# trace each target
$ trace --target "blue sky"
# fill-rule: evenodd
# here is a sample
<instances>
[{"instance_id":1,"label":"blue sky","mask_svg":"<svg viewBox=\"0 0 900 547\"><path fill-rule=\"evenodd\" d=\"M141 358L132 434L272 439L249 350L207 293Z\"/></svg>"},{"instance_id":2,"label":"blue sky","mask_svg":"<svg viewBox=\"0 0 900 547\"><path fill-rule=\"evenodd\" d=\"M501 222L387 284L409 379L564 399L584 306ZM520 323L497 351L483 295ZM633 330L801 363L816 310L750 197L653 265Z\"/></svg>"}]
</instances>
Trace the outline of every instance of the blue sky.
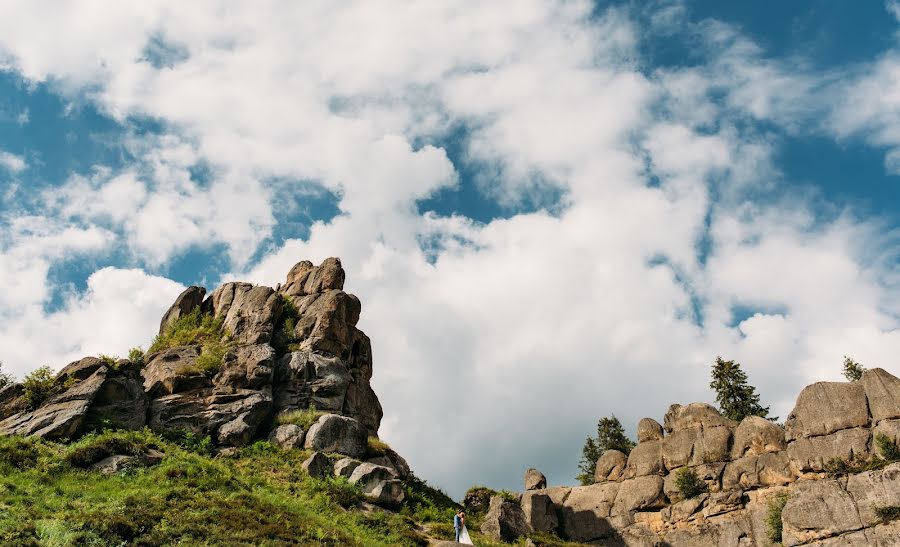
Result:
<instances>
[{"instance_id":1,"label":"blue sky","mask_svg":"<svg viewBox=\"0 0 900 547\"><path fill-rule=\"evenodd\" d=\"M889 2L551 2L525 0L503 5L464 1L417 7L360 3L217 7L200 3L179 12L163 1L143 5L48 9L39 2L10 8L0 28L0 277L8 291L0 300L0 361L17 376L45 363L57 367L85 354L122 352L149 341L160 315L183 286L238 278L275 285L297 260L341 256L348 271L347 287L364 301L362 328L374 339L376 388L386 409L383 433L424 477L457 494L475 481L514 488L524 468L537 465L556 483L572 481L582 439L600 416L616 413L630 429L645 414L660 419L668 403L711 399L704 375L717 354L740 360L771 406L786 415L802 385L838 377L842 355L890 368L900 346L897 263L900 226L900 4ZM451 435L450 413L466 423L461 445L492 445L498 461L480 460L460 446L434 458L429 448Z\"/></svg>"}]
</instances>

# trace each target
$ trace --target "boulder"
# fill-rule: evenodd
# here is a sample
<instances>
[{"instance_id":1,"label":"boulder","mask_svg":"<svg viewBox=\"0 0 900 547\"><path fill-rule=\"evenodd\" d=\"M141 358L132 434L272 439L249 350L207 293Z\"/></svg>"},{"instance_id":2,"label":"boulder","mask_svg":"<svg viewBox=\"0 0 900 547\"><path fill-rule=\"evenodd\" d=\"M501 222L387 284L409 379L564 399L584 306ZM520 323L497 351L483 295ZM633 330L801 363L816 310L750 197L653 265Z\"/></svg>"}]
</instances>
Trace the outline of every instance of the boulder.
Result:
<instances>
[{"instance_id":1,"label":"boulder","mask_svg":"<svg viewBox=\"0 0 900 547\"><path fill-rule=\"evenodd\" d=\"M147 425L147 415L149 408L149 400L143 388L143 381L140 371L136 365L127 361L116 370L108 370L105 380L97 393L88 410L85 420L86 424L109 424L115 427L130 429L138 429Z\"/></svg>"},{"instance_id":2,"label":"boulder","mask_svg":"<svg viewBox=\"0 0 900 547\"><path fill-rule=\"evenodd\" d=\"M865 456L870 452L871 440L871 433L869 429L860 427L851 429L841 430L829 435L805 438L799 438L789 443L787 453L794 467L801 471L810 471L817 472L824 471L828 462L834 459L839 459L849 462L857 456Z\"/></svg>"},{"instance_id":3,"label":"boulder","mask_svg":"<svg viewBox=\"0 0 900 547\"><path fill-rule=\"evenodd\" d=\"M520 505L524 513L527 522L535 532L554 532L559 525L559 519L556 508L551 497L543 491L539 490L528 490L523 493Z\"/></svg>"},{"instance_id":4,"label":"boulder","mask_svg":"<svg viewBox=\"0 0 900 547\"><path fill-rule=\"evenodd\" d=\"M611 512L611 516L621 516L637 510L656 509L665 507L665 497L663 493L663 487L664 481L663 477L651 475L650 476L638 477L621 482L613 504Z\"/></svg>"},{"instance_id":5,"label":"boulder","mask_svg":"<svg viewBox=\"0 0 900 547\"><path fill-rule=\"evenodd\" d=\"M738 490L727 491L714 493L710 493L709 497L706 502L703 511L703 516L708 519L710 517L737 510L743 508L743 492Z\"/></svg>"},{"instance_id":6,"label":"boulder","mask_svg":"<svg viewBox=\"0 0 900 547\"><path fill-rule=\"evenodd\" d=\"M643 418L638 422L637 431L638 443L642 443L648 441L652 441L661 440L663 437L663 427L655 420L651 418Z\"/></svg>"},{"instance_id":7,"label":"boulder","mask_svg":"<svg viewBox=\"0 0 900 547\"><path fill-rule=\"evenodd\" d=\"M0 422L0 434L32 435L55 440L60 439L73 438L79 430L90 406L103 385L108 371L106 366L97 369L86 379L76 383L68 389L50 397L33 411L22 411L8 417Z\"/></svg>"},{"instance_id":8,"label":"boulder","mask_svg":"<svg viewBox=\"0 0 900 547\"><path fill-rule=\"evenodd\" d=\"M181 317L189 314L196 308L201 305L206 294L206 288L195 286L190 286L182 292L164 315L160 324L159 334L162 336L168 327Z\"/></svg>"},{"instance_id":9,"label":"boulder","mask_svg":"<svg viewBox=\"0 0 900 547\"><path fill-rule=\"evenodd\" d=\"M628 478L649 475L663 475L665 471L662 454L662 441L658 440L652 440L638 443L629 453L623 477Z\"/></svg>"},{"instance_id":10,"label":"boulder","mask_svg":"<svg viewBox=\"0 0 900 547\"><path fill-rule=\"evenodd\" d=\"M382 506L392 507L401 504L405 496L402 481L396 479L390 469L370 463L362 463L355 467L349 477L349 482L358 485L368 500Z\"/></svg>"},{"instance_id":11,"label":"boulder","mask_svg":"<svg viewBox=\"0 0 900 547\"><path fill-rule=\"evenodd\" d=\"M113 455L103 459L98 462L91 465L90 469L106 475L110 475L118 473L127 469L136 467L139 463L136 457L125 455Z\"/></svg>"},{"instance_id":12,"label":"boulder","mask_svg":"<svg viewBox=\"0 0 900 547\"><path fill-rule=\"evenodd\" d=\"M782 521L783 525L782 542L786 547L803 544L859 529L863 527L857 508L851 497L838 480L823 480L799 482L792 491L782 513Z\"/></svg>"},{"instance_id":13,"label":"boulder","mask_svg":"<svg viewBox=\"0 0 900 547\"><path fill-rule=\"evenodd\" d=\"M86 357L71 363L62 368L57 375L55 381L56 385L63 385L69 382L85 380L95 373L99 368L106 366L106 362L96 357Z\"/></svg>"},{"instance_id":14,"label":"boulder","mask_svg":"<svg viewBox=\"0 0 900 547\"><path fill-rule=\"evenodd\" d=\"M862 386L865 393L872 422L876 424L882 420L896 418L900 418L900 380L883 369L876 368L865 371L859 382Z\"/></svg>"},{"instance_id":15,"label":"boulder","mask_svg":"<svg viewBox=\"0 0 900 547\"><path fill-rule=\"evenodd\" d=\"M27 402L24 397L25 391L22 384L10 384L0 389L0 422L10 416L27 410Z\"/></svg>"},{"instance_id":16,"label":"boulder","mask_svg":"<svg viewBox=\"0 0 900 547\"><path fill-rule=\"evenodd\" d=\"M538 470L534 468L530 468L525 472L524 479L524 488L526 491L531 490L545 489L547 485L546 477Z\"/></svg>"},{"instance_id":17,"label":"boulder","mask_svg":"<svg viewBox=\"0 0 900 547\"><path fill-rule=\"evenodd\" d=\"M749 455L735 460L726 464L722 478L722 490L747 490L765 487L789 484L797 480L797 473L787 453L783 451L756 455Z\"/></svg>"},{"instance_id":18,"label":"boulder","mask_svg":"<svg viewBox=\"0 0 900 547\"><path fill-rule=\"evenodd\" d=\"M663 510L665 513L665 519L669 522L673 523L686 521L696 514L701 511L709 497L709 493L703 493L695 497L675 502L668 508Z\"/></svg>"},{"instance_id":19,"label":"boulder","mask_svg":"<svg viewBox=\"0 0 900 547\"><path fill-rule=\"evenodd\" d=\"M229 282L216 289L203 303L203 311L223 320L223 328L231 335L236 343L250 345L268 343L273 335L275 322L281 313L282 302L280 297L272 288L239 282Z\"/></svg>"},{"instance_id":20,"label":"boulder","mask_svg":"<svg viewBox=\"0 0 900 547\"><path fill-rule=\"evenodd\" d=\"M334 465L334 472L335 476L347 477L347 478L351 477L352 473L363 463L348 456L337 461Z\"/></svg>"},{"instance_id":21,"label":"boulder","mask_svg":"<svg viewBox=\"0 0 900 547\"><path fill-rule=\"evenodd\" d=\"M397 478L406 479L412 476L412 473L407 462L397 453L391 449L387 449L383 455L367 459L366 461L389 468Z\"/></svg>"},{"instance_id":22,"label":"boulder","mask_svg":"<svg viewBox=\"0 0 900 547\"><path fill-rule=\"evenodd\" d=\"M331 460L324 454L320 452L314 452L311 456L304 461L301 466L311 477L322 478L332 475L333 471L333 466Z\"/></svg>"},{"instance_id":23,"label":"boulder","mask_svg":"<svg viewBox=\"0 0 900 547\"><path fill-rule=\"evenodd\" d=\"M302 297L295 297L293 301L299 313L294 332L294 337L300 349L324 352L345 359L349 358L357 330L355 326L360 316L361 306L359 299L341 290L330 290L325 292L309 294Z\"/></svg>"},{"instance_id":24,"label":"boulder","mask_svg":"<svg viewBox=\"0 0 900 547\"><path fill-rule=\"evenodd\" d=\"M395 508L401 505L405 498L405 493L402 481L397 479L390 479L379 482L369 491L364 493L369 501L383 507Z\"/></svg>"},{"instance_id":25,"label":"boulder","mask_svg":"<svg viewBox=\"0 0 900 547\"><path fill-rule=\"evenodd\" d=\"M302 261L295 265L288 274L286 281L281 291L290 296L302 296L335 289L339 290L343 288L345 278L345 274L339 258L331 257L322 262L317 268L309 261Z\"/></svg>"},{"instance_id":26,"label":"boulder","mask_svg":"<svg viewBox=\"0 0 900 547\"><path fill-rule=\"evenodd\" d=\"M864 526L873 526L881 522L880 518L875 514L874 506L889 506L900 507L900 463L894 463L882 469L851 475L847 479L846 490L858 508L859 516Z\"/></svg>"},{"instance_id":27,"label":"boulder","mask_svg":"<svg viewBox=\"0 0 900 547\"><path fill-rule=\"evenodd\" d=\"M317 422L311 426L306 435L305 448L318 451L343 454L355 458L361 458L366 454L368 433L366 429L358 421L351 418L331 414L327 414L319 418Z\"/></svg>"},{"instance_id":28,"label":"boulder","mask_svg":"<svg viewBox=\"0 0 900 547\"><path fill-rule=\"evenodd\" d=\"M736 423L722 416L717 409L706 403L691 403L687 405L674 404L670 406L664 418L664 424L666 433L697 427L710 427L719 426L736 427Z\"/></svg>"},{"instance_id":29,"label":"boulder","mask_svg":"<svg viewBox=\"0 0 900 547\"><path fill-rule=\"evenodd\" d=\"M728 426L696 426L686 428L676 429L662 440L662 458L666 469L670 470L687 465L698 465L706 463L725 461L729 460L732 432L732 428Z\"/></svg>"},{"instance_id":30,"label":"boulder","mask_svg":"<svg viewBox=\"0 0 900 547\"><path fill-rule=\"evenodd\" d=\"M239 346L228 351L224 357L221 369L212 379L213 385L242 389L260 389L272 385L275 366L275 350L267 344Z\"/></svg>"},{"instance_id":31,"label":"boulder","mask_svg":"<svg viewBox=\"0 0 900 547\"><path fill-rule=\"evenodd\" d=\"M622 452L617 450L607 450L598 459L595 468L594 482L598 483L608 481L616 481L622 478L629 458Z\"/></svg>"},{"instance_id":32,"label":"boulder","mask_svg":"<svg viewBox=\"0 0 900 547\"><path fill-rule=\"evenodd\" d=\"M208 377L196 368L195 364L201 349L197 346L178 346L149 355L148 360L142 372L144 390L151 398L178 393L213 385Z\"/></svg>"},{"instance_id":33,"label":"boulder","mask_svg":"<svg viewBox=\"0 0 900 547\"><path fill-rule=\"evenodd\" d=\"M304 445L305 432L301 426L293 424L284 424L273 429L268 438L269 442L285 450L302 449Z\"/></svg>"},{"instance_id":34,"label":"boulder","mask_svg":"<svg viewBox=\"0 0 900 547\"><path fill-rule=\"evenodd\" d=\"M206 388L159 397L151 401L148 424L154 431L175 430L187 430L200 435L209 435L219 443L232 446L240 446L250 441L255 435L260 425L271 414L272 404L270 388L259 390L236 390L221 388Z\"/></svg>"},{"instance_id":35,"label":"boulder","mask_svg":"<svg viewBox=\"0 0 900 547\"><path fill-rule=\"evenodd\" d=\"M731 459L737 459L742 457L780 451L786 449L785 433L783 429L776 424L764 418L757 416L748 416L741 421L734 432L734 439L731 451Z\"/></svg>"},{"instance_id":36,"label":"boulder","mask_svg":"<svg viewBox=\"0 0 900 547\"><path fill-rule=\"evenodd\" d=\"M564 535L571 540L584 542L593 541L615 537L616 532L610 517L613 505L620 487L620 483L608 482L607 483L576 487L572 488L562 502L554 502L559 508L560 528Z\"/></svg>"},{"instance_id":37,"label":"boulder","mask_svg":"<svg viewBox=\"0 0 900 547\"><path fill-rule=\"evenodd\" d=\"M862 382L818 382L803 389L798 397L796 404L785 423L786 439L790 441L795 439L825 435L844 429L867 426L869 422L868 410L864 388Z\"/></svg>"},{"instance_id":38,"label":"boulder","mask_svg":"<svg viewBox=\"0 0 900 547\"><path fill-rule=\"evenodd\" d=\"M524 536L534 532L528 523L522 509L517 503L506 500L500 496L495 496L491 498L489 509L480 528L482 533L498 541L513 542Z\"/></svg>"}]
</instances>

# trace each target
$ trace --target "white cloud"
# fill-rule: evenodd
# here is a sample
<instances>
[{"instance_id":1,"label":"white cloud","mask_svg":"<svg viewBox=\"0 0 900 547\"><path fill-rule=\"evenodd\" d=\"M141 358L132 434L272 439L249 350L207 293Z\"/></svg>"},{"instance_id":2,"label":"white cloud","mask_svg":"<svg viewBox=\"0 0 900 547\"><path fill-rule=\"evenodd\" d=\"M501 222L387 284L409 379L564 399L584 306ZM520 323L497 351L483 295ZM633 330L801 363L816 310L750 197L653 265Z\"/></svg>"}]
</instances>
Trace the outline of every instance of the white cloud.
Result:
<instances>
[{"instance_id":1,"label":"white cloud","mask_svg":"<svg viewBox=\"0 0 900 547\"><path fill-rule=\"evenodd\" d=\"M14 174L18 174L26 169L27 165L24 159L20 156L0 150L0 167L4 168L8 171Z\"/></svg>"},{"instance_id":2,"label":"white cloud","mask_svg":"<svg viewBox=\"0 0 900 547\"><path fill-rule=\"evenodd\" d=\"M44 324L59 341L40 351L57 367L80 352L120 352L153 336L160 315L181 286L133 270L100 270L90 277L87 292L70 296L60 312L45 314L48 268L70 252L106 249L115 230L133 255L153 267L194 246L225 243L237 276L275 285L299 259L340 255L348 271L347 287L363 300L362 326L374 340L375 386L385 406L384 437L407 456L419 474L457 494L476 481L515 489L524 468L537 464L556 483L571 481L583 439L600 416L616 413L630 430L641 416L661 417L668 403L708 400L707 369L717 354L740 360L778 414L786 415L799 388L809 381L836 377L843 354L852 354L868 365L888 364L900 345L890 262L892 244L875 225L846 214L833 221L819 220L802 199L756 200L780 179L772 159L778 143L749 122L763 119L801 135L828 130L828 122L805 128L838 76L813 74L796 61L774 61L732 28L709 20L694 28L711 52L708 64L642 74L639 47L642 29L624 9L593 14L593 2L485 2L452 3L320 2L233 5L226 11L202 2L119 4L111 11L65 4L47 12L38 4L16 5L18 16L0 21L0 49L25 78L51 79L68 92L85 94L124 123L133 115L164 120L168 135L135 138L127 145L138 161L117 171L100 168L44 195L55 232L10 231L0 281L24 284L4 309L18 311L0 346L18 372L31 366ZM552 207L479 224L464 216L419 215L415 201L456 185L462 167L482 168L478 182L484 195L510 207L562 195ZM306 240L289 240L256 263L248 261L281 221L272 204L290 196L292 181L316 182L339 197L340 216L313 225ZM834 129L894 145L889 124L876 125L880 115L894 107L888 97L870 111L837 113ZM185 55L158 67L141 58L150 39L176 44ZM464 127L464 162L453 166L439 142ZM684 16L673 3L654 25L668 28ZM190 176L197 162L211 166L211 180L200 182ZM734 306L760 309L735 326ZM872 80L873 89L893 80ZM39 22L45 33L28 32Z\"/></svg>"}]
</instances>

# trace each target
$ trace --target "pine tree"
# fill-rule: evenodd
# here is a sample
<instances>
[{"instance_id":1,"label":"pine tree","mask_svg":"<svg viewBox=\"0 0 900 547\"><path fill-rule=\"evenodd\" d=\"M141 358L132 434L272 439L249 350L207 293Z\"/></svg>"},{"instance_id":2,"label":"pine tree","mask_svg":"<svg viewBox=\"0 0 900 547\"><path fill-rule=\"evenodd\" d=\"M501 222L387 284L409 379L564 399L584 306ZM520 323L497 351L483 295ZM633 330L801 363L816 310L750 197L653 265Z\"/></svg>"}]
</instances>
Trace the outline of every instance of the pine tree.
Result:
<instances>
[{"instance_id":1,"label":"pine tree","mask_svg":"<svg viewBox=\"0 0 900 547\"><path fill-rule=\"evenodd\" d=\"M843 374L848 381L858 381L866 370L863 366L845 355L843 363Z\"/></svg>"},{"instance_id":2,"label":"pine tree","mask_svg":"<svg viewBox=\"0 0 900 547\"><path fill-rule=\"evenodd\" d=\"M768 417L769 407L760 406L760 397L756 392L756 388L747 383L747 375L740 369L740 364L733 361L726 361L718 356L712 368L712 380L709 387L716 392L716 399L719 404L721 413L726 417L735 421L739 421L748 416Z\"/></svg>"},{"instance_id":3,"label":"pine tree","mask_svg":"<svg viewBox=\"0 0 900 547\"><path fill-rule=\"evenodd\" d=\"M601 418L597 425L597 438L589 437L585 441L582 458L579 464L580 473L577 477L582 484L593 484L597 460L607 450L618 450L628 455L635 444L632 440L627 437L619 420L614 416Z\"/></svg>"}]
</instances>

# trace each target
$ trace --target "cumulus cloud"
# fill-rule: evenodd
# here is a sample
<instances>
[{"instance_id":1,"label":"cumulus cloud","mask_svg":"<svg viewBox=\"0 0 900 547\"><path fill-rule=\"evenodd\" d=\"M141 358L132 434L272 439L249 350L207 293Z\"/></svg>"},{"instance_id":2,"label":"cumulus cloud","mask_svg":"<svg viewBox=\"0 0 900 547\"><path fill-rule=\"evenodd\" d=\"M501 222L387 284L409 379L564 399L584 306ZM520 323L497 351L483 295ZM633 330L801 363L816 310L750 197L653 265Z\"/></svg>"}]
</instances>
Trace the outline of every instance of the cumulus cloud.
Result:
<instances>
[{"instance_id":1,"label":"cumulus cloud","mask_svg":"<svg viewBox=\"0 0 900 547\"><path fill-rule=\"evenodd\" d=\"M14 174L20 173L26 169L27 165L24 159L20 156L4 151L0 151L0 167L4 168L11 173Z\"/></svg>"},{"instance_id":2,"label":"cumulus cloud","mask_svg":"<svg viewBox=\"0 0 900 547\"><path fill-rule=\"evenodd\" d=\"M759 121L796 133L862 134L876 144L892 146L889 97L867 112L834 111L834 123L808 127L803 122L830 108L836 75L812 73L796 60L774 60L732 27L710 20L690 27L709 51L699 65L648 71L640 65L641 24L628 9L596 11L591 1L506 3L290 2L230 6L226 11L204 2L119 4L110 12L64 4L38 20L39 4L15 7L18 16L0 21L1 59L27 79L56 81L61 93L84 95L125 125L136 116L162 120L165 134L133 137L133 163L73 176L43 196L52 229L37 230L38 219L10 217L0 281L26 284L3 306L12 326L0 341L7 360L19 372L31 366L44 327L59 340L40 351L57 366L81 352L121 352L152 337L161 314L182 286L137 270L102 269L89 276L87 291L71 293L57 312L46 313L48 268L69 256L122 246L142 264L155 269L189 248L225 244L234 276L274 286L297 260L341 256L348 271L347 288L363 300L362 328L374 339L375 385L386 411L382 433L422 476L457 495L474 482L516 488L523 469L536 464L556 483L572 481L583 439L600 416L616 413L630 430L641 416L661 417L668 403L710 399L706 373L716 354L740 360L777 414L786 415L799 388L809 381L837 378L841 356L851 353L867 365L887 364L900 347L892 266L897 242L877 224L845 212L823 219L802 197L777 194L776 142ZM282 222L275 203L312 183L337 196L339 214L257 257L261 245ZM510 211L509 217L477 222L463 215L419 214L419 201L468 184ZM680 4L668 4L650 26L662 33L684 18ZM198 180L191 172L198 163L210 166L209 180ZM460 155L451 161L448 140L460 139ZM864 95L866 76L851 82ZM45 33L22 31L39 22Z\"/></svg>"}]
</instances>

